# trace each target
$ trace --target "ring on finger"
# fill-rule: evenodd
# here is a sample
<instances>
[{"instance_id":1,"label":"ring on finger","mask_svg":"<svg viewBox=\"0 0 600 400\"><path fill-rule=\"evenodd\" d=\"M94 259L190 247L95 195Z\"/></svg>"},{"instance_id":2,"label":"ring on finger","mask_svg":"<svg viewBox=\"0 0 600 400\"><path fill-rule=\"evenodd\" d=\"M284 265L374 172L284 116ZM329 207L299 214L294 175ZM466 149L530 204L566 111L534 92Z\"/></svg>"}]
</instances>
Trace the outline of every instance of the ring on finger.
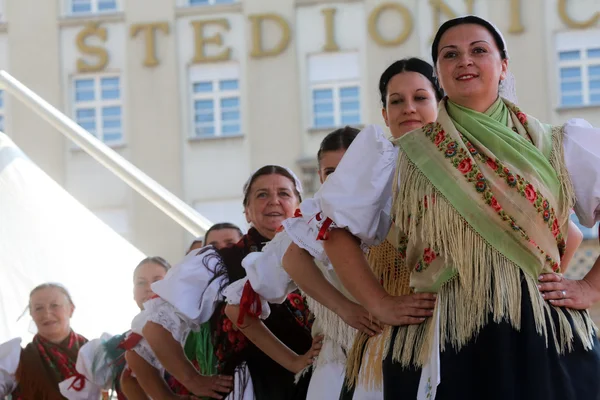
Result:
<instances>
[{"instance_id":1,"label":"ring on finger","mask_svg":"<svg viewBox=\"0 0 600 400\"><path fill-rule=\"evenodd\" d=\"M565 299L567 294L566 290L562 290L561 292L562 294L562 298Z\"/></svg>"}]
</instances>

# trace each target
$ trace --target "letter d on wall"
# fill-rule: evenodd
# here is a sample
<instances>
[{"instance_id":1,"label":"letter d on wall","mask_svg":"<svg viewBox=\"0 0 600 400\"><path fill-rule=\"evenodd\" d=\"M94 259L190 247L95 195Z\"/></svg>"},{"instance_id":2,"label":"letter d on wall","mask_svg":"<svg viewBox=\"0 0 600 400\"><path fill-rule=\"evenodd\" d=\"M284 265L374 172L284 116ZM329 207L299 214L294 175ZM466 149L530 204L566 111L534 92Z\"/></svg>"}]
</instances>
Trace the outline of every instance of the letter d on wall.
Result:
<instances>
[{"instance_id":1,"label":"letter d on wall","mask_svg":"<svg viewBox=\"0 0 600 400\"><path fill-rule=\"evenodd\" d=\"M252 45L252 49L250 55L253 58L261 58L265 57L276 56L284 52L287 48L291 40L290 31L290 26L281 15L271 13L269 14L262 14L252 15L248 17L251 23ZM276 24L281 31L281 37L277 45L270 49L265 49L263 43L264 25L266 21Z\"/></svg>"}]
</instances>

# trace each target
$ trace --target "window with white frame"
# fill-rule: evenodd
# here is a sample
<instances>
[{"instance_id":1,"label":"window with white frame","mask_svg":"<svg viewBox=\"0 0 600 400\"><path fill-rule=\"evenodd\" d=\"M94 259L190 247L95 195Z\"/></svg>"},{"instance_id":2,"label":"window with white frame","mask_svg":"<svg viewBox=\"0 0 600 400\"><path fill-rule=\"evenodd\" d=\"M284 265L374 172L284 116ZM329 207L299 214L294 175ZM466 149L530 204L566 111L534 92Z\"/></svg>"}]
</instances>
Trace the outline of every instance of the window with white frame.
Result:
<instances>
[{"instance_id":1,"label":"window with white frame","mask_svg":"<svg viewBox=\"0 0 600 400\"><path fill-rule=\"evenodd\" d=\"M4 125L5 119L5 107L4 94L5 94L4 90L0 90L0 132L5 132L5 123Z\"/></svg>"},{"instance_id":2,"label":"window with white frame","mask_svg":"<svg viewBox=\"0 0 600 400\"><path fill-rule=\"evenodd\" d=\"M600 30L593 31L567 32L558 35L557 40L559 73L560 106L571 107L593 105L600 105L600 40Z\"/></svg>"},{"instance_id":3,"label":"window with white frame","mask_svg":"<svg viewBox=\"0 0 600 400\"><path fill-rule=\"evenodd\" d=\"M361 123L361 107L359 61L358 52L348 53L322 54L309 56L308 64L310 107L310 127L318 129L329 128L348 125L356 125Z\"/></svg>"},{"instance_id":4,"label":"window with white frame","mask_svg":"<svg viewBox=\"0 0 600 400\"><path fill-rule=\"evenodd\" d=\"M194 67L190 72L191 99L193 123L193 132L192 136L201 138L238 135L242 133L240 88L239 69L237 65L228 64L211 67Z\"/></svg>"},{"instance_id":5,"label":"window with white frame","mask_svg":"<svg viewBox=\"0 0 600 400\"><path fill-rule=\"evenodd\" d=\"M122 100L120 84L121 80L119 76L97 76L93 77L82 77L73 79L73 113L75 121L86 130L107 144L118 144L123 142L123 131Z\"/></svg>"},{"instance_id":6,"label":"window with white frame","mask_svg":"<svg viewBox=\"0 0 600 400\"><path fill-rule=\"evenodd\" d=\"M191 6L214 5L223 4L230 4L235 3L239 0L187 0L188 4Z\"/></svg>"},{"instance_id":7,"label":"window with white frame","mask_svg":"<svg viewBox=\"0 0 600 400\"><path fill-rule=\"evenodd\" d=\"M73 15L83 14L98 13L113 12L118 10L118 0L67 0L69 13Z\"/></svg>"}]
</instances>

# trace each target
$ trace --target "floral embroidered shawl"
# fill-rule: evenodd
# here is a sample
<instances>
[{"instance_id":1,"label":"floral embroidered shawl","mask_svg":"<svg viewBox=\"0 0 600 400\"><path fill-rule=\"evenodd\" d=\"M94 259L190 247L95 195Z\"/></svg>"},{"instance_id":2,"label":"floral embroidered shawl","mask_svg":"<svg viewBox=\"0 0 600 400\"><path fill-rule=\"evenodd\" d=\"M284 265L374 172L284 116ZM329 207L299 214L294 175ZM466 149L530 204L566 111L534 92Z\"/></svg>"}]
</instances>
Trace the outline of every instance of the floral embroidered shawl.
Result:
<instances>
[{"instance_id":1,"label":"floral embroidered shawl","mask_svg":"<svg viewBox=\"0 0 600 400\"><path fill-rule=\"evenodd\" d=\"M417 292L432 291L438 293L441 321L442 351L447 343L460 350L488 321L488 316L493 315L494 321L507 320L518 330L520 323L521 295L521 276L525 277L533 304L539 335L554 337L555 344L562 351L570 349L573 334L567 315L572 319L575 330L587 346L591 346L592 325L582 314L560 309L560 344L554 331L549 335L546 318L550 305L544 301L537 289L537 277L541 272L560 271L560 259L564 250L569 211L574 204L573 191L564 162L562 146L563 128L543 124L500 97L485 114L458 106L447 99L441 102L437 121L409 133L393 142L401 148L398 161L394 209L395 225L399 231L397 245L407 267L412 269L410 285ZM431 319L420 325L401 327L394 345L394 358L404 364L423 365L428 354L434 324Z\"/></svg>"}]
</instances>

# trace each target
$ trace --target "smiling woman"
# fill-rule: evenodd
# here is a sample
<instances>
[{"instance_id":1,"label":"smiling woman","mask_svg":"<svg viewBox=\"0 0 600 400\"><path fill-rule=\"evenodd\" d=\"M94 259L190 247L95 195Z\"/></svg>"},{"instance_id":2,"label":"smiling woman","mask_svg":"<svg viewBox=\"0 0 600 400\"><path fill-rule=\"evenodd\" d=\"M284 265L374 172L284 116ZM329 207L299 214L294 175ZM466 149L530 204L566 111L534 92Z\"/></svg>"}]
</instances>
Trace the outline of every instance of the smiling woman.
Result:
<instances>
[{"instance_id":1,"label":"smiling woman","mask_svg":"<svg viewBox=\"0 0 600 400\"><path fill-rule=\"evenodd\" d=\"M138 375L136 369L148 364L167 371L191 393L200 397L223 398L233 389L235 399L289 399L306 389L306 385L294 385L294 375L267 357L234 328L226 314L223 293L230 283L247 275L241 261L247 254L259 251L272 239L284 219L292 217L302 192L300 182L289 169L274 165L267 165L254 173L243 187L244 197L243 204L246 217L253 227L233 246L218 249L213 246L193 250L160 281L153 284L151 289L159 296L144 303L145 309L133 330L145 337L127 354L127 360L138 360L131 368ZM280 341L290 348L295 357L308 351L311 345L308 312L303 304L297 304L294 299L272 306L272 315L264 322ZM186 359L183 346L190 330L201 332L208 326L208 333L203 341L204 363L195 366Z\"/></svg>"},{"instance_id":2,"label":"smiling woman","mask_svg":"<svg viewBox=\"0 0 600 400\"><path fill-rule=\"evenodd\" d=\"M43 400L63 399L59 383L72 376L77 375L75 365L80 347L88 341L84 337L73 332L70 326L70 321L75 308L70 295L63 286L53 283L47 283L38 286L31 291L29 304L30 314L38 330L32 342L21 351L18 339L2 345L0 363L0 398L12 394L12 398L18 400L38 399ZM82 390L86 382L81 382Z\"/></svg>"},{"instance_id":3,"label":"smiling woman","mask_svg":"<svg viewBox=\"0 0 600 400\"><path fill-rule=\"evenodd\" d=\"M600 177L600 131L579 119L555 127L542 123L499 95L499 85L507 77L508 53L502 34L490 23L474 15L448 20L438 30L431 49L437 75L447 96L441 103L436 121L397 140L400 152L396 179L398 183L393 209L398 246L406 255L403 261L411 270L411 285L416 292L433 291L437 295L434 314L419 325L395 326L384 367L384 396L389 399L408 398L445 400L498 399L599 399L600 346L587 309L600 298L600 261L582 281L568 280L561 275L566 246L569 215L572 210L591 227L600 217Z\"/></svg>"}]
</instances>

